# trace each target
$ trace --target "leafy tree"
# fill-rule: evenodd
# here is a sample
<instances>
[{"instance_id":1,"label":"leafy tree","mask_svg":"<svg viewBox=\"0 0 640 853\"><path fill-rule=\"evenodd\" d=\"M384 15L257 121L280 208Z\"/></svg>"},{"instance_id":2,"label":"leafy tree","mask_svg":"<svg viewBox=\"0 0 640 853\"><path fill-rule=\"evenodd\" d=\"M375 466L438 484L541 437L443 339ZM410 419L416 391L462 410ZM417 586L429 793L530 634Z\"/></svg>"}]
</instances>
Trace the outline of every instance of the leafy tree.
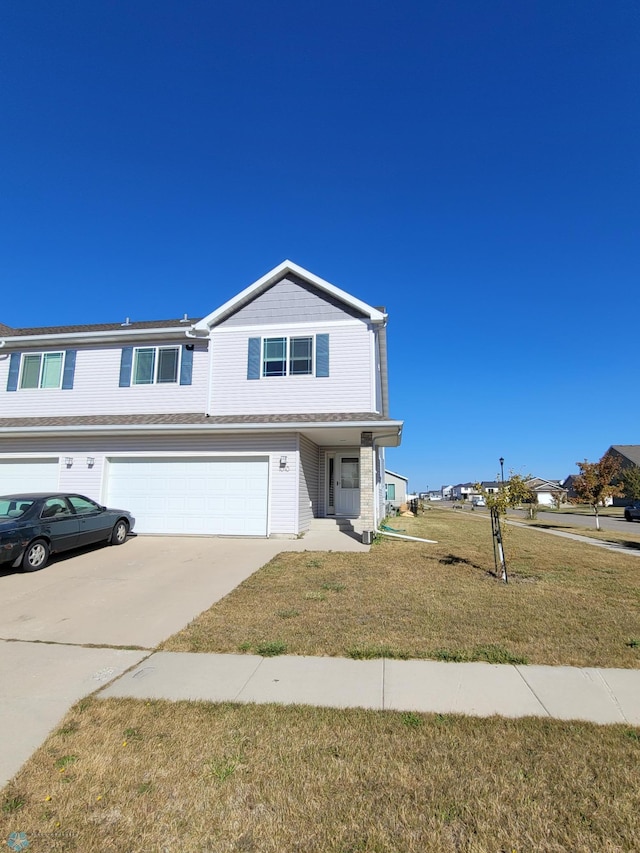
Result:
<instances>
[{"instance_id":1,"label":"leafy tree","mask_svg":"<svg viewBox=\"0 0 640 853\"><path fill-rule=\"evenodd\" d=\"M537 495L529 487L526 481L531 479L530 475L515 474L511 471L508 481L500 483L497 491L492 493L486 492L478 483L476 487L484 495L488 509L494 509L501 516L505 516L508 509L519 507L523 504L537 504Z\"/></svg>"},{"instance_id":2,"label":"leafy tree","mask_svg":"<svg viewBox=\"0 0 640 853\"><path fill-rule=\"evenodd\" d=\"M609 455L605 455L597 462L590 462L586 461L576 463L581 473L574 478L573 486L577 496L572 499L572 503L585 503L593 508L596 521L596 529L600 530L598 507L605 504L608 499L623 494L623 488L618 482L621 462L619 458Z\"/></svg>"},{"instance_id":3,"label":"leafy tree","mask_svg":"<svg viewBox=\"0 0 640 853\"><path fill-rule=\"evenodd\" d=\"M554 505L556 509L560 510L562 504L565 500L565 492L560 489L556 490L552 490L551 494Z\"/></svg>"},{"instance_id":4,"label":"leafy tree","mask_svg":"<svg viewBox=\"0 0 640 853\"><path fill-rule=\"evenodd\" d=\"M620 476L620 480L626 497L634 501L640 501L640 467L636 466L632 466L623 470Z\"/></svg>"},{"instance_id":5,"label":"leafy tree","mask_svg":"<svg viewBox=\"0 0 640 853\"><path fill-rule=\"evenodd\" d=\"M480 484L476 484L476 488L485 498L487 506L490 510L494 542L494 558L496 562L496 571L500 573L502 580L507 583L507 570L504 549L501 519L505 517L508 509L518 507L523 504L537 507L537 495L527 486L527 480L531 479L530 475L515 474L511 470L508 482L500 482L498 490L494 492L488 492L482 488Z\"/></svg>"}]
</instances>

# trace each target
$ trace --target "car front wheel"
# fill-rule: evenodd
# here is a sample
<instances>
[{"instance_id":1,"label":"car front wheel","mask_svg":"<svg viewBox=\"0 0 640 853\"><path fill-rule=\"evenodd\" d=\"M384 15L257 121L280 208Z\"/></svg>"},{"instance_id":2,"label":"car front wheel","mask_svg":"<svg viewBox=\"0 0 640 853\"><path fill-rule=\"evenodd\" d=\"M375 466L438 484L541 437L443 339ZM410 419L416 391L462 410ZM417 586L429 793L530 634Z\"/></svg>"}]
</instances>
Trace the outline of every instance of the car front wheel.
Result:
<instances>
[{"instance_id":1,"label":"car front wheel","mask_svg":"<svg viewBox=\"0 0 640 853\"><path fill-rule=\"evenodd\" d=\"M45 567L49 558L50 548L44 540L34 540L27 548L23 556L21 565L24 572L36 571Z\"/></svg>"},{"instance_id":2,"label":"car front wheel","mask_svg":"<svg viewBox=\"0 0 640 853\"><path fill-rule=\"evenodd\" d=\"M125 543L129 529L129 525L123 518L116 523L113 529L110 539L111 545L119 545Z\"/></svg>"}]
</instances>

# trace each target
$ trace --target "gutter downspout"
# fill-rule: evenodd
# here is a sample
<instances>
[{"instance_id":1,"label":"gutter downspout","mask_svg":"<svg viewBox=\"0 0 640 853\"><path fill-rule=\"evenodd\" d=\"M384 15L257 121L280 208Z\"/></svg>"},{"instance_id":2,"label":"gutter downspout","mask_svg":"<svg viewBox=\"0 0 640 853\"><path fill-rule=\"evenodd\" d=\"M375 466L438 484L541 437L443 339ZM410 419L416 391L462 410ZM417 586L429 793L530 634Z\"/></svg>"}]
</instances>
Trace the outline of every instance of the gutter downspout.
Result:
<instances>
[{"instance_id":1,"label":"gutter downspout","mask_svg":"<svg viewBox=\"0 0 640 853\"><path fill-rule=\"evenodd\" d=\"M378 518L378 507L377 496L375 493L375 481L374 484L374 530L377 531L381 519ZM392 438L397 436L397 433L389 433L376 436L372 441L372 449L375 451L379 450L377 449L376 442L387 437Z\"/></svg>"},{"instance_id":2,"label":"gutter downspout","mask_svg":"<svg viewBox=\"0 0 640 853\"><path fill-rule=\"evenodd\" d=\"M207 394L207 398L205 402L205 417L211 417L211 402L212 396L213 374L212 364L213 352L211 329L205 338L208 340L208 373ZM205 336L196 335L194 326L191 326L189 329L185 329L185 336L191 339L204 340Z\"/></svg>"},{"instance_id":3,"label":"gutter downspout","mask_svg":"<svg viewBox=\"0 0 640 853\"><path fill-rule=\"evenodd\" d=\"M377 529L376 533L380 535L392 537L407 540L429 543L430 544L438 544L436 540L432 540L410 536L397 533L392 533L388 531Z\"/></svg>"}]
</instances>

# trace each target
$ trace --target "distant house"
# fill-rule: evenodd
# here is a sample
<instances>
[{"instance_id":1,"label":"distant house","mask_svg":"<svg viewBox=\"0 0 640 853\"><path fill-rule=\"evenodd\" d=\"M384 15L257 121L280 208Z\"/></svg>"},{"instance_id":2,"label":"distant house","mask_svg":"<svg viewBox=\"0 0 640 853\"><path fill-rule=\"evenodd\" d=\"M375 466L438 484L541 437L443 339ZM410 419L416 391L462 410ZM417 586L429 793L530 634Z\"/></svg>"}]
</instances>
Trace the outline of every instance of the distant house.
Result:
<instances>
[{"instance_id":1,"label":"distant house","mask_svg":"<svg viewBox=\"0 0 640 853\"><path fill-rule=\"evenodd\" d=\"M640 445L613 445L606 451L605 456L613 456L619 458L621 463L621 471L634 467L640 467ZM631 499L624 497L613 497L613 505L618 506L625 506L631 503Z\"/></svg>"},{"instance_id":2,"label":"distant house","mask_svg":"<svg viewBox=\"0 0 640 853\"><path fill-rule=\"evenodd\" d=\"M488 494L496 494L501 486L501 483L496 481L482 481L480 485L481 485L482 490Z\"/></svg>"},{"instance_id":3,"label":"distant house","mask_svg":"<svg viewBox=\"0 0 640 853\"><path fill-rule=\"evenodd\" d=\"M560 499L561 503L566 503L568 499L568 491L560 480L547 480L543 478L533 477L524 482L532 492L536 495L538 504L542 506L553 506L556 501L555 495L560 493Z\"/></svg>"},{"instance_id":4,"label":"distant house","mask_svg":"<svg viewBox=\"0 0 640 853\"><path fill-rule=\"evenodd\" d=\"M440 492L443 500L448 500L452 499L453 485L442 485Z\"/></svg>"},{"instance_id":5,"label":"distant house","mask_svg":"<svg viewBox=\"0 0 640 853\"><path fill-rule=\"evenodd\" d=\"M407 502L408 484L408 478L394 472L385 469L385 501L396 509Z\"/></svg>"},{"instance_id":6,"label":"distant house","mask_svg":"<svg viewBox=\"0 0 640 853\"><path fill-rule=\"evenodd\" d=\"M479 494L475 483L467 482L469 483L461 483L452 487L451 498L454 500L465 500L470 499L474 496Z\"/></svg>"}]
</instances>

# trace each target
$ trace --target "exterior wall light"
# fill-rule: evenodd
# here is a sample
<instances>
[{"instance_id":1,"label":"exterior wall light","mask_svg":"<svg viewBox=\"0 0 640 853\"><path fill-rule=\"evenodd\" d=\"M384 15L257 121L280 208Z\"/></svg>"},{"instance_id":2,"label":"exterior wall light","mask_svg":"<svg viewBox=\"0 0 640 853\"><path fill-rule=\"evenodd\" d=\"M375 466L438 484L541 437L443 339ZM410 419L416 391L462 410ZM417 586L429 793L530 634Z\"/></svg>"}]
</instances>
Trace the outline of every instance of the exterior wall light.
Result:
<instances>
[{"instance_id":1,"label":"exterior wall light","mask_svg":"<svg viewBox=\"0 0 640 853\"><path fill-rule=\"evenodd\" d=\"M287 465L287 457L288 456L284 455L280 457L280 468L281 470L286 469Z\"/></svg>"},{"instance_id":2,"label":"exterior wall light","mask_svg":"<svg viewBox=\"0 0 640 853\"><path fill-rule=\"evenodd\" d=\"M67 468L73 467L72 466L74 461L73 457L64 457L64 462Z\"/></svg>"},{"instance_id":3,"label":"exterior wall light","mask_svg":"<svg viewBox=\"0 0 640 853\"><path fill-rule=\"evenodd\" d=\"M86 460L86 463L88 468L92 468L94 466L95 462L95 458L90 456L88 456Z\"/></svg>"}]
</instances>

